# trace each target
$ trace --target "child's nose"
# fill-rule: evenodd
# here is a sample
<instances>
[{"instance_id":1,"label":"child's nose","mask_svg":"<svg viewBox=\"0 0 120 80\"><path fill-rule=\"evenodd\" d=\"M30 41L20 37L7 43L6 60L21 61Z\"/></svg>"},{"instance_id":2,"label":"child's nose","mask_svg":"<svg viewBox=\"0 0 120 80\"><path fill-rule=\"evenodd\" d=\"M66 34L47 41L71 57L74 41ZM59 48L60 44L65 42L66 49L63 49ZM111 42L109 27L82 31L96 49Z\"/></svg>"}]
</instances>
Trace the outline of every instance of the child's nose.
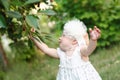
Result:
<instances>
[{"instance_id":1,"label":"child's nose","mask_svg":"<svg viewBox=\"0 0 120 80\"><path fill-rule=\"evenodd\" d=\"M60 39L58 40L61 40L62 36L58 38Z\"/></svg>"},{"instance_id":2,"label":"child's nose","mask_svg":"<svg viewBox=\"0 0 120 80\"><path fill-rule=\"evenodd\" d=\"M61 38L62 37L59 37L59 41Z\"/></svg>"}]
</instances>

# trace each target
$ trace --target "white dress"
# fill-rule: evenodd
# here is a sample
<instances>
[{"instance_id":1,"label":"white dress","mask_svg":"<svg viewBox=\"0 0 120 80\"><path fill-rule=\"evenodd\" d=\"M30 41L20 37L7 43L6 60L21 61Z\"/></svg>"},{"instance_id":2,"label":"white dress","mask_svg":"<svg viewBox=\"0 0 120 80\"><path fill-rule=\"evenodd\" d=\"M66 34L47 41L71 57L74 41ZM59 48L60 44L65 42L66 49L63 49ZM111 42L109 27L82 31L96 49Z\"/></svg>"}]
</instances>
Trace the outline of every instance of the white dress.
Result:
<instances>
[{"instance_id":1,"label":"white dress","mask_svg":"<svg viewBox=\"0 0 120 80\"><path fill-rule=\"evenodd\" d=\"M73 53L74 54L70 57L66 56L66 54L59 48L57 48L57 51L60 58L59 70L57 75L57 79L55 80L102 80L98 73L93 66L89 61L86 62L81 59L80 53L80 49L78 46Z\"/></svg>"}]
</instances>

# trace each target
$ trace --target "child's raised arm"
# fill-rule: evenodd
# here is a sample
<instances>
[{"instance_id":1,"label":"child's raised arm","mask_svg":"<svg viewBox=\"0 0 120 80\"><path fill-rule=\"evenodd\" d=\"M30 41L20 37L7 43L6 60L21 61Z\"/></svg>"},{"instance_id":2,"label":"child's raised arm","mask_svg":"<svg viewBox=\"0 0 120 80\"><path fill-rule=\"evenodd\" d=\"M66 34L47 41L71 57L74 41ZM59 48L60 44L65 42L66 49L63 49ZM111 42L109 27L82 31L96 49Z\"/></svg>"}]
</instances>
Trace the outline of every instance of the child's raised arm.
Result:
<instances>
[{"instance_id":1,"label":"child's raised arm","mask_svg":"<svg viewBox=\"0 0 120 80\"><path fill-rule=\"evenodd\" d=\"M39 49L44 53L50 56L55 58L59 58L57 52L57 50L53 48L48 47L46 44L41 41L42 42L40 42L34 38L34 37L30 35L29 37L34 43L37 47Z\"/></svg>"},{"instance_id":2,"label":"child's raised arm","mask_svg":"<svg viewBox=\"0 0 120 80\"><path fill-rule=\"evenodd\" d=\"M89 30L90 34L90 40L88 46L86 47L81 48L81 52L83 56L89 56L95 49L97 44L97 40L100 36L101 31L100 30L100 29L95 26L93 30L91 29Z\"/></svg>"}]
</instances>

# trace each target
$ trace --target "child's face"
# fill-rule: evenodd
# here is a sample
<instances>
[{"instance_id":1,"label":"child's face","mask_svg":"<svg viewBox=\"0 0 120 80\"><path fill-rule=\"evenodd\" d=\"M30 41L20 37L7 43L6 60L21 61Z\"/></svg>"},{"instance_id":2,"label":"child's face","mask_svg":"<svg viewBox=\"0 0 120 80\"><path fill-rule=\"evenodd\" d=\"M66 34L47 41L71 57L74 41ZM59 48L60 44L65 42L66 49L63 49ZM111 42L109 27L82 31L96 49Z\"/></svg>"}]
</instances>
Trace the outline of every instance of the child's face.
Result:
<instances>
[{"instance_id":1,"label":"child's face","mask_svg":"<svg viewBox=\"0 0 120 80\"><path fill-rule=\"evenodd\" d=\"M67 36L66 36L63 34L59 39L59 44L60 48L64 51L68 50L73 44L73 41L75 41L71 38Z\"/></svg>"}]
</instances>

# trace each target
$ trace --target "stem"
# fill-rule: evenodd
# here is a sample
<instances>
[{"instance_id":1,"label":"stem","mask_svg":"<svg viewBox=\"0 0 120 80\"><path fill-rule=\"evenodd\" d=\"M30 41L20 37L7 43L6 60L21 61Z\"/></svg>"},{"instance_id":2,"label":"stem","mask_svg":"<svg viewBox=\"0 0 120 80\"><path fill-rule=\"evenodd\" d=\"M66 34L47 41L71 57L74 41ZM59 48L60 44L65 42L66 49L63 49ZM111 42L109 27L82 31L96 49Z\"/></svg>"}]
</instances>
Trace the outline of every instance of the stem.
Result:
<instances>
[{"instance_id":1,"label":"stem","mask_svg":"<svg viewBox=\"0 0 120 80\"><path fill-rule=\"evenodd\" d=\"M0 44L0 53L2 56L4 67L4 69L6 69L8 65L8 60L6 56L6 54L1 43Z\"/></svg>"}]
</instances>

